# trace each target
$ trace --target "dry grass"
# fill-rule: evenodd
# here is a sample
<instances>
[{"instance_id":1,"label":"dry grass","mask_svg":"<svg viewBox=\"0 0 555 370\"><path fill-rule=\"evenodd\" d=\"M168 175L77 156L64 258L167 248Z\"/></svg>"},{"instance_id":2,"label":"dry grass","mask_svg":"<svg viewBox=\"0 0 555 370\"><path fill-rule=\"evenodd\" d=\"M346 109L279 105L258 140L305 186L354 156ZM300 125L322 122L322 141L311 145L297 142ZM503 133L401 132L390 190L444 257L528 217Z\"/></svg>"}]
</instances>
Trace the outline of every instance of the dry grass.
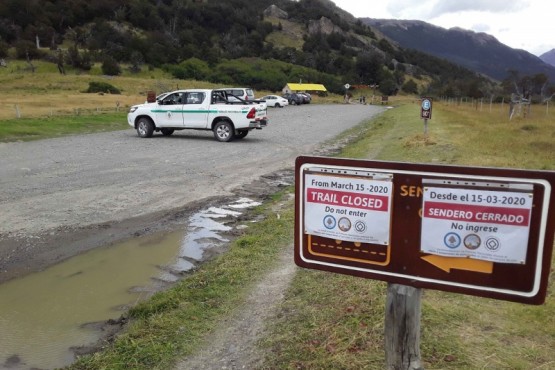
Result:
<instances>
[{"instance_id":1,"label":"dry grass","mask_svg":"<svg viewBox=\"0 0 555 370\"><path fill-rule=\"evenodd\" d=\"M287 20L274 17L266 17L265 20L271 23L276 27L280 23L282 27L282 31L278 32L272 32L267 38L267 42L270 42L276 45L281 45L284 47L290 47L301 50L304 43L303 37L306 33L302 26L296 23Z\"/></svg>"},{"instance_id":2,"label":"dry grass","mask_svg":"<svg viewBox=\"0 0 555 370\"><path fill-rule=\"evenodd\" d=\"M101 76L97 65L90 74L84 75L69 71L66 76L50 70L53 64L36 62L38 68L35 74L24 69L24 63L12 62L9 67L0 69L0 83L3 87L0 91L0 120L16 119L18 110L20 117L27 118L72 114L78 111L108 111L125 110L132 105L143 102L146 98L146 92L152 90L158 93L179 88L201 88L215 85L204 82L179 80L173 79L159 71L144 71L136 75L125 73L121 76L113 77ZM97 81L109 83L119 89L122 93L117 95L92 93L84 93L88 88L89 82Z\"/></svg>"},{"instance_id":3,"label":"dry grass","mask_svg":"<svg viewBox=\"0 0 555 370\"><path fill-rule=\"evenodd\" d=\"M470 104L457 105L435 102L433 116L429 123L429 136L424 136L420 112L419 99L405 99L405 104L382 115L369 124L366 131L358 133L359 141L343 151L340 157L411 162L522 168L554 170L555 111L546 116L545 106L534 106L530 116L508 119L508 106L477 107ZM287 295L282 309L267 338L263 342L268 354L264 369L385 369L385 350L383 346L385 291L386 283L310 270L302 270L297 274ZM555 269L551 276L545 305L533 306L431 290L423 290L421 330L421 358L425 369L555 369Z\"/></svg>"},{"instance_id":4,"label":"dry grass","mask_svg":"<svg viewBox=\"0 0 555 370\"><path fill-rule=\"evenodd\" d=\"M157 93L176 89L195 88L216 88L222 85L200 81L175 79L159 70L149 71L145 69L137 74L132 74L125 70L121 76L114 77L101 75L100 66L96 64L88 74L81 74L77 71L68 71L67 75L60 75L53 63L35 62L37 68L35 73L28 72L25 62L10 62L8 68L0 68L0 121L21 118L35 118L49 116L59 116L75 114L79 112L88 112L101 111L106 112L125 111L132 105L143 102L146 98L146 92L151 90ZM91 93L84 93L88 88L90 82L104 82L109 83L121 91L119 95ZM381 104L381 98L378 92L369 89L353 91L352 104L358 104L358 97L362 95L366 96L368 104ZM325 96L312 95L314 104L338 103L344 103L343 96L329 93ZM261 90L256 92L257 97L269 94L282 94L278 92ZM390 97L389 105L398 104L405 97Z\"/></svg>"},{"instance_id":5,"label":"dry grass","mask_svg":"<svg viewBox=\"0 0 555 370\"><path fill-rule=\"evenodd\" d=\"M499 104L491 106L485 104L482 106L469 104L457 105L440 103L441 107L434 118L434 124L448 124L450 128L451 141L459 145L467 145L461 149L459 163L463 164L496 167L502 167L544 169L551 169L555 168L553 160L555 156L555 108L547 112L546 105L532 105L530 114L526 116L516 116L509 120L507 104Z\"/></svg>"}]
</instances>

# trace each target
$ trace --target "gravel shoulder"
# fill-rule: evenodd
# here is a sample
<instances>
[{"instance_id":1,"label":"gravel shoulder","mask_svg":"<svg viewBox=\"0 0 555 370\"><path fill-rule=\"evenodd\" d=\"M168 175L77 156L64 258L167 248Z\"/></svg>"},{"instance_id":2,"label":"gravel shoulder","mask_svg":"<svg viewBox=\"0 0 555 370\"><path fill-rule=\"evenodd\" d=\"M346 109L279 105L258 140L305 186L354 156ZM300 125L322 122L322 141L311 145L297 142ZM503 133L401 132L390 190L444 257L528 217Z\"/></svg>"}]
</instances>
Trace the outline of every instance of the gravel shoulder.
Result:
<instances>
[{"instance_id":1,"label":"gravel shoulder","mask_svg":"<svg viewBox=\"0 0 555 370\"><path fill-rule=\"evenodd\" d=\"M204 347L194 355L184 359L176 365L175 370L208 370L231 369L253 369L260 368L263 364L264 354L260 352L257 343L264 335L266 329L266 323L272 319L278 312L280 304L297 268L292 262L292 247L281 253L276 267L262 278L252 290L243 305L235 310L235 313L219 324L218 329L206 338Z\"/></svg>"},{"instance_id":2,"label":"gravel shoulder","mask_svg":"<svg viewBox=\"0 0 555 370\"><path fill-rule=\"evenodd\" d=\"M168 226L176 213L196 208L211 198L228 196L233 190L254 182L262 176L284 169L292 169L297 155L314 155L325 141L383 111L383 107L362 105L306 105L279 109L269 109L270 123L266 129L251 132L247 138L229 143L221 143L214 140L211 132L189 130L177 132L171 137L156 136L150 139L139 139L133 129L106 133L73 136L32 142L0 144L0 256L0 283L44 268L90 249Z\"/></svg>"}]
</instances>

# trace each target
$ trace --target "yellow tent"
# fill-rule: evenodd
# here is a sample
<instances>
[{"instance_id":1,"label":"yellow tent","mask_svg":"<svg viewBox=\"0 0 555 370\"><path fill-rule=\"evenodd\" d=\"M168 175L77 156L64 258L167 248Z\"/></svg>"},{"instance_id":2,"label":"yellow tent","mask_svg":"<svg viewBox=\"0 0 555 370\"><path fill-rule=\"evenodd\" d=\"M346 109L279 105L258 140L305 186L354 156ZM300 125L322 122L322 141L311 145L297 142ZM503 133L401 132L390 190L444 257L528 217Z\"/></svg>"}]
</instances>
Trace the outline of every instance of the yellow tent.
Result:
<instances>
[{"instance_id":1,"label":"yellow tent","mask_svg":"<svg viewBox=\"0 0 555 370\"><path fill-rule=\"evenodd\" d=\"M283 93L290 93L296 91L327 91L327 90L324 85L320 84L313 84L293 83L288 83L282 90Z\"/></svg>"}]
</instances>

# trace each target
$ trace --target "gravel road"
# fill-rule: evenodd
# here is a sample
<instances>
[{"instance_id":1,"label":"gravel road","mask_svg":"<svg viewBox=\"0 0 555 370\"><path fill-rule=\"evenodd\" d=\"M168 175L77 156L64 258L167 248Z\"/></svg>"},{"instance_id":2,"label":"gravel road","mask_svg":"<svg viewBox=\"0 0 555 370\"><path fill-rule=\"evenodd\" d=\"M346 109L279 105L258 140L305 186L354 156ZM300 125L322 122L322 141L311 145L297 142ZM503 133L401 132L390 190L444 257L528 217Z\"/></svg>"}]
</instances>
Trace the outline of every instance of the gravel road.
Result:
<instances>
[{"instance_id":1,"label":"gravel road","mask_svg":"<svg viewBox=\"0 0 555 370\"><path fill-rule=\"evenodd\" d=\"M168 138L158 134L149 139L138 138L134 130L74 136L23 143L0 143L0 282L37 270L88 249L131 235L143 225L184 207L214 197L229 195L231 190L251 183L261 176L280 170L294 167L294 159L300 155L311 155L326 141L347 129L382 112L383 107L362 105L317 105L313 104L269 110L270 124L265 129L252 131L245 139L227 143L217 142L209 131L180 131Z\"/></svg>"}]
</instances>

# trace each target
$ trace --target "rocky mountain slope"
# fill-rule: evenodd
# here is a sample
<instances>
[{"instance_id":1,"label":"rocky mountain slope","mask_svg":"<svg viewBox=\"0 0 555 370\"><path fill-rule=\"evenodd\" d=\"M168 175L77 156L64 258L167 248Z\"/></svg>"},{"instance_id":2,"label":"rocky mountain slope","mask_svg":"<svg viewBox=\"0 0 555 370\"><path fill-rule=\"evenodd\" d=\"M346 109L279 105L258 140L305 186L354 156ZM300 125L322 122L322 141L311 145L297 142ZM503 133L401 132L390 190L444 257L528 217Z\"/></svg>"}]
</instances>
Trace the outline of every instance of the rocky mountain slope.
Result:
<instances>
[{"instance_id":1,"label":"rocky mountain slope","mask_svg":"<svg viewBox=\"0 0 555 370\"><path fill-rule=\"evenodd\" d=\"M539 58L545 62L546 63L551 65L555 67L555 49L553 49L539 56Z\"/></svg>"},{"instance_id":2,"label":"rocky mountain slope","mask_svg":"<svg viewBox=\"0 0 555 370\"><path fill-rule=\"evenodd\" d=\"M458 28L447 29L435 26L422 21L406 20L393 20L365 18L361 20L366 24L377 29L402 47L414 49L445 59L496 79L501 80L507 77L510 70L517 70L522 75L534 75L543 73L549 77L550 81L555 81L555 67L526 51L511 48L501 43L494 37L485 33L479 33Z\"/></svg>"}]
</instances>

